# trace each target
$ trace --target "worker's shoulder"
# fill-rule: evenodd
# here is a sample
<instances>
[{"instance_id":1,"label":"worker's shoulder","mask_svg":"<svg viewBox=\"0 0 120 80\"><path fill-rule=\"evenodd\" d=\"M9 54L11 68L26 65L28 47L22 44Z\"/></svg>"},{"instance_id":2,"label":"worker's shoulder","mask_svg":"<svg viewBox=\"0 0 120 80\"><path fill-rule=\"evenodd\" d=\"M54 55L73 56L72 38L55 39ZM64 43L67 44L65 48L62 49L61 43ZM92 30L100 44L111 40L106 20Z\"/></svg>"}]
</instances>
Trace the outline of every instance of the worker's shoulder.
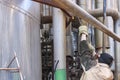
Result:
<instances>
[{"instance_id":1,"label":"worker's shoulder","mask_svg":"<svg viewBox=\"0 0 120 80\"><path fill-rule=\"evenodd\" d=\"M97 63L97 66L105 67L109 68L109 66L107 64L103 63Z\"/></svg>"}]
</instances>

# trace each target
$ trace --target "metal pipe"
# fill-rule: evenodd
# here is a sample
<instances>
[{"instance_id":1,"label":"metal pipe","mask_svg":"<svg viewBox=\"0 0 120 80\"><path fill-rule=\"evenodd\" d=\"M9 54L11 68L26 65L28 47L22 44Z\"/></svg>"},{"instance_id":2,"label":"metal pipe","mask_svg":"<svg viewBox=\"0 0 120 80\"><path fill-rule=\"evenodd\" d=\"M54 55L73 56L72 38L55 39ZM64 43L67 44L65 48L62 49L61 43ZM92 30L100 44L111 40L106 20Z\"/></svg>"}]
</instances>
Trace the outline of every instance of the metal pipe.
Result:
<instances>
[{"instance_id":1,"label":"metal pipe","mask_svg":"<svg viewBox=\"0 0 120 80\"><path fill-rule=\"evenodd\" d=\"M118 11L116 10L111 8L107 8L106 10L106 14L107 16L111 16L113 19L114 20L116 21L117 20L120 18L120 15ZM104 15L103 13L103 9L95 9L93 10L88 10L88 11L92 16L96 17L100 17Z\"/></svg>"},{"instance_id":2,"label":"metal pipe","mask_svg":"<svg viewBox=\"0 0 120 80\"><path fill-rule=\"evenodd\" d=\"M87 4L86 0L79 0L79 1L78 5L85 10L87 10L86 2ZM83 20L81 20L81 25L87 25L87 22Z\"/></svg>"},{"instance_id":3,"label":"metal pipe","mask_svg":"<svg viewBox=\"0 0 120 80\"><path fill-rule=\"evenodd\" d=\"M120 62L120 59L119 61L120 57L120 53L119 55L120 51L120 43L115 41L114 42L114 50L115 52L113 53L117 53L115 55L115 69L116 67L115 75L116 79L114 80L120 80L120 64L119 66ZM115 25L115 31L120 37L120 31L119 33L120 27L119 28L120 24L120 17L118 20L117 19L115 23L114 21ZM120 11L120 0L118 0L118 11Z\"/></svg>"},{"instance_id":4,"label":"metal pipe","mask_svg":"<svg viewBox=\"0 0 120 80\"><path fill-rule=\"evenodd\" d=\"M102 47L104 46L102 46L103 40L103 32L98 29L95 28L94 31L95 29L95 44L96 50L98 53L102 53L103 49ZM98 4L94 6L96 7L94 8L103 9L103 0L96 0L95 3L96 4ZM103 23L103 17L100 17L96 19L100 20L99 21Z\"/></svg>"},{"instance_id":5,"label":"metal pipe","mask_svg":"<svg viewBox=\"0 0 120 80\"><path fill-rule=\"evenodd\" d=\"M56 67L55 72L55 80L66 80L66 31L65 27L66 29L65 21L65 17L63 13L60 9L54 8L53 11L53 21L54 35L54 61L58 63L53 65L57 66Z\"/></svg>"},{"instance_id":6,"label":"metal pipe","mask_svg":"<svg viewBox=\"0 0 120 80\"><path fill-rule=\"evenodd\" d=\"M19 68L0 68L0 70L7 70L5 71L14 70L18 70L19 72Z\"/></svg>"},{"instance_id":7,"label":"metal pipe","mask_svg":"<svg viewBox=\"0 0 120 80\"><path fill-rule=\"evenodd\" d=\"M120 1L118 0L117 0L118 8L119 12L120 10Z\"/></svg>"},{"instance_id":8,"label":"metal pipe","mask_svg":"<svg viewBox=\"0 0 120 80\"><path fill-rule=\"evenodd\" d=\"M116 80L120 79L119 74L120 76L120 68L119 70L120 64L119 66L120 60L119 62L120 54L119 56L120 48L120 43L115 41L114 39L114 49L115 63L115 80ZM118 19L115 23L114 21L115 25L114 32L118 34L120 37L119 29L120 31L120 26L119 28L120 24L120 19Z\"/></svg>"},{"instance_id":9,"label":"metal pipe","mask_svg":"<svg viewBox=\"0 0 120 80\"><path fill-rule=\"evenodd\" d=\"M79 1L78 5L84 9L86 10L87 8L86 4L86 0L79 0Z\"/></svg>"},{"instance_id":10,"label":"metal pipe","mask_svg":"<svg viewBox=\"0 0 120 80\"><path fill-rule=\"evenodd\" d=\"M60 4L62 8L67 11L71 13L72 15L77 16L78 16L86 21L91 24L95 26L94 27L102 31L111 37L120 42L120 40L119 36L118 36L114 33L108 29L107 29L105 25L104 25L95 18L92 16L86 11L74 3L68 0L63 0L57 1L59 0L52 0L55 1L59 6Z\"/></svg>"}]
</instances>

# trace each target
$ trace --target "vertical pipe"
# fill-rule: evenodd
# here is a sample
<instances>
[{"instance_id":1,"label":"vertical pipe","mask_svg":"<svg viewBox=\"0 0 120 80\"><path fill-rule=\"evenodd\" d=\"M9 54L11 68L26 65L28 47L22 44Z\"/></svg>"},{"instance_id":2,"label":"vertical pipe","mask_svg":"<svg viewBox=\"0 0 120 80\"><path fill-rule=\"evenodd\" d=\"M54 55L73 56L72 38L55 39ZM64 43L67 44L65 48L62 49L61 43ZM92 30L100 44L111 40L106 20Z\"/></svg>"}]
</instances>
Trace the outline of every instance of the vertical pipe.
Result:
<instances>
[{"instance_id":1,"label":"vertical pipe","mask_svg":"<svg viewBox=\"0 0 120 80\"><path fill-rule=\"evenodd\" d=\"M109 42L109 37L105 33L103 33L103 52L106 52L109 53L109 48L110 48L110 42ZM108 25L107 21L108 22L108 20L110 21L109 18L107 17L107 15L106 15L106 9L108 7L108 4L109 2L107 2L107 0L105 0L103 1L103 14L104 14L104 17L103 20L105 25ZM108 20L107 19L108 19ZM112 24L112 23L111 24ZM108 27L109 28L109 27Z\"/></svg>"},{"instance_id":2,"label":"vertical pipe","mask_svg":"<svg viewBox=\"0 0 120 80\"><path fill-rule=\"evenodd\" d=\"M120 57L120 53L119 55L120 49L120 43L114 40L114 49L115 63L115 80L120 80L120 59L119 61ZM120 19L116 21L115 24L114 32L117 33L120 37L119 29L120 31L120 26L119 28L120 24Z\"/></svg>"},{"instance_id":3,"label":"vertical pipe","mask_svg":"<svg viewBox=\"0 0 120 80\"><path fill-rule=\"evenodd\" d=\"M95 0L91 0L91 9L95 9L96 4L95 6Z\"/></svg>"},{"instance_id":4,"label":"vertical pipe","mask_svg":"<svg viewBox=\"0 0 120 80\"><path fill-rule=\"evenodd\" d=\"M87 2L86 0L87 4L86 2L87 10L91 10L92 9L92 5L95 5L93 4L92 4L92 0L88 0Z\"/></svg>"},{"instance_id":5,"label":"vertical pipe","mask_svg":"<svg viewBox=\"0 0 120 80\"><path fill-rule=\"evenodd\" d=\"M95 45L95 39L94 32L94 28L91 27L90 32L91 30L91 43L94 47ZM91 0L90 3L91 3L90 7L90 11L91 10L95 9L95 0ZM91 24L90 26L92 26Z\"/></svg>"},{"instance_id":6,"label":"vertical pipe","mask_svg":"<svg viewBox=\"0 0 120 80\"><path fill-rule=\"evenodd\" d=\"M54 76L55 80L66 80L66 32L65 25L66 27L65 22L65 18L63 13L60 9L54 8L53 11L53 21L54 35L54 58L55 62L54 66L56 67L55 72L55 78Z\"/></svg>"},{"instance_id":7,"label":"vertical pipe","mask_svg":"<svg viewBox=\"0 0 120 80\"><path fill-rule=\"evenodd\" d=\"M120 10L120 1L118 0L117 0L118 8L119 12Z\"/></svg>"},{"instance_id":8,"label":"vertical pipe","mask_svg":"<svg viewBox=\"0 0 120 80\"><path fill-rule=\"evenodd\" d=\"M78 5L79 5L84 9L86 10L87 8L86 4L86 0L79 0Z\"/></svg>"},{"instance_id":9,"label":"vertical pipe","mask_svg":"<svg viewBox=\"0 0 120 80\"><path fill-rule=\"evenodd\" d=\"M85 0L79 0L78 5L85 10L87 9L87 4L86 6L87 1ZM87 22L83 20L81 21L81 25L87 25Z\"/></svg>"},{"instance_id":10,"label":"vertical pipe","mask_svg":"<svg viewBox=\"0 0 120 80\"><path fill-rule=\"evenodd\" d=\"M117 47L116 50L117 48L116 52L117 56L116 54L117 59L115 59L119 62L115 65L117 66L118 73L117 71L118 75L117 73L118 77L118 80L120 80L120 43L118 41L117 43ZM120 37L120 31L119 33L120 27L120 18L118 22L116 23L119 23L115 26L117 26L116 28L116 32ZM118 9L120 13L120 0L118 0Z\"/></svg>"},{"instance_id":11,"label":"vertical pipe","mask_svg":"<svg viewBox=\"0 0 120 80\"><path fill-rule=\"evenodd\" d=\"M120 80L120 59L119 61L120 57L120 53L119 55L120 49L120 43L115 41L114 44L115 47L114 48L115 62L115 80ZM119 33L120 27L119 28L120 24L120 19L116 21L115 24L115 31L120 37L120 31ZM118 6L118 10L120 13L120 1L119 0L115 1L118 3L116 3Z\"/></svg>"},{"instance_id":12,"label":"vertical pipe","mask_svg":"<svg viewBox=\"0 0 120 80\"><path fill-rule=\"evenodd\" d=\"M114 55L117 53L114 53L114 48L115 50L114 45L114 40L113 39L109 37L109 44L108 45L110 49L108 49L108 53L114 57L114 58L115 59ZM113 30L115 27L113 22L116 22L112 20L115 20L113 16L112 18L109 16L107 16L106 25L108 26L109 30L113 31ZM107 8L113 9L111 8L115 7L113 6L114 2L114 0L111 1L107 0ZM112 64L111 68L114 72L115 68L115 64L114 66L115 63L115 60L114 60L113 65Z\"/></svg>"},{"instance_id":13,"label":"vertical pipe","mask_svg":"<svg viewBox=\"0 0 120 80\"><path fill-rule=\"evenodd\" d=\"M103 38L102 34L103 34L100 30L96 29L95 30L95 46L98 52L98 53L102 53L102 45L103 39L102 36ZM96 5L97 3L96 8L103 8L103 0L97 0L96 3ZM98 19L102 22L103 19L101 18Z\"/></svg>"},{"instance_id":14,"label":"vertical pipe","mask_svg":"<svg viewBox=\"0 0 120 80\"><path fill-rule=\"evenodd\" d=\"M72 29L70 30L71 38L72 42L71 40L72 44L72 56L76 56L78 51L78 44L77 46L78 42L78 29L74 27L77 27L79 25L76 25L76 21L74 22L72 22L70 28ZM71 0L72 2L76 4L77 1L75 0ZM76 17L73 18L76 20Z\"/></svg>"}]
</instances>

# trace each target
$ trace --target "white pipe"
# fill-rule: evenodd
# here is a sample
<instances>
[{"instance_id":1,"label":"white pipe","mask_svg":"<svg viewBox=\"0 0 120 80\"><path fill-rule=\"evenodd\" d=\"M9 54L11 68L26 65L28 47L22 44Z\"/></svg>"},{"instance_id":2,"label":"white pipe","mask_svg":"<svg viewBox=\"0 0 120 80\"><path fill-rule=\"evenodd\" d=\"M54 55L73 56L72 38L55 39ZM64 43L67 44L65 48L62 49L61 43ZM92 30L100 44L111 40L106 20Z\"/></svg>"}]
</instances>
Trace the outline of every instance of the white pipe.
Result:
<instances>
[{"instance_id":1,"label":"white pipe","mask_svg":"<svg viewBox=\"0 0 120 80\"><path fill-rule=\"evenodd\" d=\"M54 35L54 52L55 60L59 60L58 68L65 68L65 63L66 59L65 61L66 47L66 36L65 21L65 17L63 13L60 9L54 8L53 11L53 21Z\"/></svg>"},{"instance_id":2,"label":"white pipe","mask_svg":"<svg viewBox=\"0 0 120 80\"><path fill-rule=\"evenodd\" d=\"M55 62L56 69L55 74L55 80L60 80L58 77L58 75L61 76L61 80L66 80L66 75L65 77L66 73L66 27L65 23L66 25L65 18L65 17L63 13L60 9L54 8L53 11L53 22L54 34L53 32L54 36L54 61L58 62L57 66ZM62 75L61 73L62 71Z\"/></svg>"}]
</instances>

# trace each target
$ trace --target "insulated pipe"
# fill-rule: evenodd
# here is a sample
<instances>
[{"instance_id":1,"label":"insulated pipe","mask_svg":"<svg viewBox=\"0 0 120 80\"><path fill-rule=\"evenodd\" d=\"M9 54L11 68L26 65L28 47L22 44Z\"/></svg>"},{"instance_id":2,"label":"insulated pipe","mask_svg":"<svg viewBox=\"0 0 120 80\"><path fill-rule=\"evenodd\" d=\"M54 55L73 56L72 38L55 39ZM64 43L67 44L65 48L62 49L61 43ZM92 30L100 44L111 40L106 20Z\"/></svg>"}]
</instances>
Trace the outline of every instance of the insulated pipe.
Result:
<instances>
[{"instance_id":1,"label":"insulated pipe","mask_svg":"<svg viewBox=\"0 0 120 80\"><path fill-rule=\"evenodd\" d=\"M106 14L107 16L111 16L115 22L117 20L120 18L120 15L118 11L114 9L108 9L110 8L106 9ZM93 10L88 10L88 11L92 16L96 17L100 17L104 16L103 11L103 9L95 9Z\"/></svg>"},{"instance_id":2,"label":"insulated pipe","mask_svg":"<svg viewBox=\"0 0 120 80\"><path fill-rule=\"evenodd\" d=\"M109 8L107 9L106 10L106 14L107 16L111 16L113 19L115 28L116 28L120 25L116 25L119 23L120 15L118 11L114 9L110 8ZM101 17L105 14L103 14L103 9L96 9L92 10L88 10L89 13L95 17ZM115 33L116 33L116 32L115 31ZM116 49L116 48L115 47L115 49Z\"/></svg>"},{"instance_id":3,"label":"insulated pipe","mask_svg":"<svg viewBox=\"0 0 120 80\"><path fill-rule=\"evenodd\" d=\"M87 10L87 7L86 2L87 4L86 0L79 0L78 3L79 6L85 10ZM87 25L87 22L83 20L81 20L81 25Z\"/></svg>"},{"instance_id":4,"label":"insulated pipe","mask_svg":"<svg viewBox=\"0 0 120 80\"><path fill-rule=\"evenodd\" d=\"M61 5L61 9L62 8L67 11L71 13L72 15L77 16L78 16L86 21L91 24L95 26L94 27L102 31L116 40L120 42L120 40L119 36L118 36L114 33L108 29L107 28L105 25L100 22L95 18L92 16L86 11L74 3L68 0L58 0L60 1L56 0L52 0L54 1L59 5Z\"/></svg>"},{"instance_id":5,"label":"insulated pipe","mask_svg":"<svg viewBox=\"0 0 120 80\"><path fill-rule=\"evenodd\" d=\"M103 50L102 46L103 48L103 32L98 29L95 28L94 30L95 32L95 44L96 50L98 53L102 53ZM103 0L95 0L95 4L98 4L94 6L96 7L95 8L99 9L103 9ZM96 19L103 23L103 17L99 17L99 18Z\"/></svg>"},{"instance_id":6,"label":"insulated pipe","mask_svg":"<svg viewBox=\"0 0 120 80\"><path fill-rule=\"evenodd\" d=\"M114 46L115 60L115 70L116 68L115 72L116 80L120 79L119 75L120 77L120 68L118 67L120 67L119 63L120 65L119 57L120 59L120 54L119 56L120 50L120 43L114 40ZM119 33L120 27L120 19L118 19L115 23L115 25L114 32L118 34L120 37L120 31Z\"/></svg>"},{"instance_id":7,"label":"insulated pipe","mask_svg":"<svg viewBox=\"0 0 120 80\"><path fill-rule=\"evenodd\" d=\"M86 0L79 0L78 5L84 9L86 10L87 8L86 4Z\"/></svg>"},{"instance_id":8,"label":"insulated pipe","mask_svg":"<svg viewBox=\"0 0 120 80\"><path fill-rule=\"evenodd\" d=\"M114 80L120 80L120 59L119 61L120 57L120 53L119 55L120 51L120 43L119 43L115 41L114 40L115 44L114 45L115 53L118 53L116 54L115 55L115 62L116 60L115 67L116 68L115 75L116 79ZM118 19L115 23L116 26L115 31L118 35L120 35L120 31L119 33L120 27L119 28L120 24L120 20ZM118 0L118 9L120 12L120 1Z\"/></svg>"},{"instance_id":9,"label":"insulated pipe","mask_svg":"<svg viewBox=\"0 0 120 80\"><path fill-rule=\"evenodd\" d=\"M63 13L60 9L54 8L53 11L53 24L54 34L53 32L54 36L54 58L55 64L54 62L55 70L55 77L54 75L55 80L66 80L66 31L65 27L66 29L65 21L65 17Z\"/></svg>"}]
</instances>

